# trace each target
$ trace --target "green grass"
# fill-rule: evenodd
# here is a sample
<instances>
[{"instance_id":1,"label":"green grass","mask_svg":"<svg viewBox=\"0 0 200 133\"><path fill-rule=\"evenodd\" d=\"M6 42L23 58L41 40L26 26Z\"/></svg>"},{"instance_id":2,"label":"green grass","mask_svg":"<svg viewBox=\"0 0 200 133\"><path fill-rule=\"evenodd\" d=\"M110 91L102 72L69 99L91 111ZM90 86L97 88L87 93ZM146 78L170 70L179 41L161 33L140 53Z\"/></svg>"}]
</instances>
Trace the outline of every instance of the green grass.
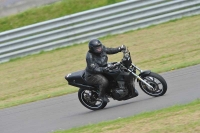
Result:
<instances>
[{"instance_id":1,"label":"green grass","mask_svg":"<svg viewBox=\"0 0 200 133\"><path fill-rule=\"evenodd\" d=\"M91 124L86 126L74 128L68 130L62 131L57 131L54 133L122 133L120 132L127 133L139 133L137 132L144 133L199 133L200 131L200 118L199 120L200 112L200 100L197 100L193 102L185 105L178 105L156 111L146 112L133 116L125 118L122 118L115 120L103 122L96 124Z\"/></svg>"},{"instance_id":2,"label":"green grass","mask_svg":"<svg viewBox=\"0 0 200 133\"><path fill-rule=\"evenodd\" d=\"M94 0L62 0L62 1L52 4L31 9L28 10L19 14L14 15L7 17L1 18L0 21L0 32L17 28L44 21L60 17L67 15L72 14L83 11L91 9L96 8L123 1L124 0Z\"/></svg>"},{"instance_id":3,"label":"green grass","mask_svg":"<svg viewBox=\"0 0 200 133\"><path fill-rule=\"evenodd\" d=\"M9 62L0 64L0 108L4 108L48 98L51 97L63 95L77 91L79 89L68 85L64 77L66 74L83 69L86 67L85 56L88 49L87 42L82 44L76 45L51 51L16 59ZM122 34L101 38L102 43L108 47L117 47L123 44L129 47L134 65L135 64L143 70L149 69L155 72L163 72L186 67L193 65L200 64L200 15L189 17L175 21L166 23L151 27L129 32ZM122 57L122 52L114 55L109 55L109 62L116 61L120 61Z\"/></svg>"}]
</instances>

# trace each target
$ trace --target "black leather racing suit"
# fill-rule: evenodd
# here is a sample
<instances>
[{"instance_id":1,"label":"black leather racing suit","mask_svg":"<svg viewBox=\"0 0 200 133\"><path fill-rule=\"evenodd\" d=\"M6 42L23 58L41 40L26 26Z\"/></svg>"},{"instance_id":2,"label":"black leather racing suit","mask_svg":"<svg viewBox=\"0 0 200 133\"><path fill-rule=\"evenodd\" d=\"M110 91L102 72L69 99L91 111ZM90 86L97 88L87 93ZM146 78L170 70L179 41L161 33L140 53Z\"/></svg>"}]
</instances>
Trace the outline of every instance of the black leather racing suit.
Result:
<instances>
[{"instance_id":1,"label":"black leather racing suit","mask_svg":"<svg viewBox=\"0 0 200 133\"><path fill-rule=\"evenodd\" d=\"M107 48L104 46L103 46L101 54L97 54L93 53L89 50L87 53L86 58L87 66L85 70L85 78L88 84L93 85L99 85L100 95L104 95L106 89L108 85L108 80L100 73L103 73L103 69L107 66L107 63L108 59L107 54L114 54L120 52L119 48Z\"/></svg>"}]
</instances>

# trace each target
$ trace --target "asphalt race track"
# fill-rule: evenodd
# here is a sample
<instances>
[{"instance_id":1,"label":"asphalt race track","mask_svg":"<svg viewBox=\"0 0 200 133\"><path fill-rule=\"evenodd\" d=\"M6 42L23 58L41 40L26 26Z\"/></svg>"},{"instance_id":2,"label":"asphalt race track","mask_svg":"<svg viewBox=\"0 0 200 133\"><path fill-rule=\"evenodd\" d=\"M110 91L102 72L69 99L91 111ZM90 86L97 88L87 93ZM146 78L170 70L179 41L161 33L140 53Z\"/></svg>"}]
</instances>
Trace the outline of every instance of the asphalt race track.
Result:
<instances>
[{"instance_id":1,"label":"asphalt race track","mask_svg":"<svg viewBox=\"0 0 200 133\"><path fill-rule=\"evenodd\" d=\"M177 104L183 104L188 103L200 97L200 86L199 88L200 80L200 64L195 66L189 67L182 69L176 70L161 74L166 80L168 84L168 91L164 96L155 98L148 96L137 87L139 92L139 96L133 99L128 100L119 102L111 100L111 101L103 110L97 111L92 111L82 106L77 97L77 93L49 99L32 103L22 105L10 108L0 110L0 133L47 133L62 129L68 129L74 127L85 125L92 123L98 123L98 122L116 119L133 115L143 112L155 110L168 107Z\"/></svg>"}]
</instances>

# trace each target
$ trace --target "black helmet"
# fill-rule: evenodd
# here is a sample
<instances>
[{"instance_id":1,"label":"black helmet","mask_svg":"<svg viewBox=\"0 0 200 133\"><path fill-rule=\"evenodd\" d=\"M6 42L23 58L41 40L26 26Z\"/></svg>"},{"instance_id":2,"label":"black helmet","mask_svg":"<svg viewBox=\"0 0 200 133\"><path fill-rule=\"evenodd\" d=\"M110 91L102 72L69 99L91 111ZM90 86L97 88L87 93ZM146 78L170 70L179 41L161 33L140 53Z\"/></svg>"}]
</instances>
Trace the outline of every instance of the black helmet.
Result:
<instances>
[{"instance_id":1,"label":"black helmet","mask_svg":"<svg viewBox=\"0 0 200 133\"><path fill-rule=\"evenodd\" d=\"M90 41L88 45L90 51L94 53L99 54L102 52L102 43L97 39L94 39L90 40Z\"/></svg>"}]
</instances>

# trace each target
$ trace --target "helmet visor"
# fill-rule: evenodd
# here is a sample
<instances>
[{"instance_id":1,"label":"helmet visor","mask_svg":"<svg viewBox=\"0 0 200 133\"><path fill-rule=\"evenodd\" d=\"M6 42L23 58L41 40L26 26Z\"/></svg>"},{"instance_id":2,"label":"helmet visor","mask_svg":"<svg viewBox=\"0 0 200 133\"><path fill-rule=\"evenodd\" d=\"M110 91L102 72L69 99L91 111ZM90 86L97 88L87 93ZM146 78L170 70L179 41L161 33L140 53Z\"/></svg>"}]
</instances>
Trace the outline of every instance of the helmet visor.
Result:
<instances>
[{"instance_id":1,"label":"helmet visor","mask_svg":"<svg viewBox=\"0 0 200 133\"><path fill-rule=\"evenodd\" d=\"M95 53L101 53L102 51L102 46L100 45L101 46L94 47Z\"/></svg>"}]
</instances>

